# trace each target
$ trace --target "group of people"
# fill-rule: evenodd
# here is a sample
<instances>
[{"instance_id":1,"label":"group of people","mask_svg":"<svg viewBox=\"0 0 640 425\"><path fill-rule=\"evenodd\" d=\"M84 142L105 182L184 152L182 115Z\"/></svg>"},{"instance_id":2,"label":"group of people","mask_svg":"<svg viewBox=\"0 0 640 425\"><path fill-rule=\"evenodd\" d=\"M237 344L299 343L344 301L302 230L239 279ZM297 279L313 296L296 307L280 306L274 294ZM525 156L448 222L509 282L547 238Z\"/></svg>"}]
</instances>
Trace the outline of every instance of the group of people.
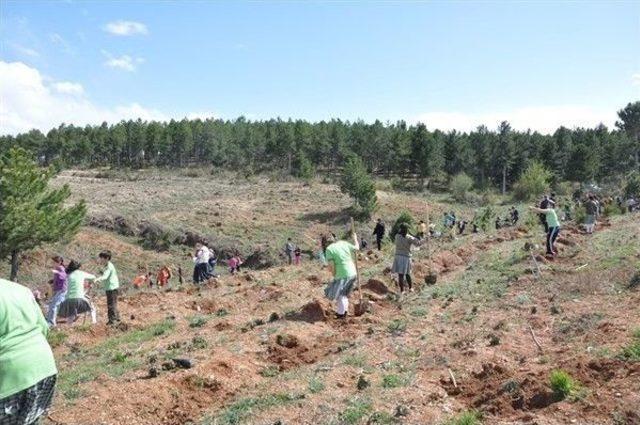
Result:
<instances>
[{"instance_id":1,"label":"group of people","mask_svg":"<svg viewBox=\"0 0 640 425\"><path fill-rule=\"evenodd\" d=\"M98 254L98 262L102 269L101 275L97 276L81 270L82 265L74 260L69 261L66 266L63 258L59 256L52 257L53 266L52 270L53 276L51 282L53 294L49 301L46 320L50 326L56 326L57 318L64 318L71 322L75 321L80 314L86 313L90 314L92 323L97 323L96 311L94 306L87 296L87 292L91 287L91 283L103 283L107 302L108 325L116 324L120 319L117 304L120 284L117 271L111 260L112 254L108 251L103 251Z\"/></svg>"}]
</instances>

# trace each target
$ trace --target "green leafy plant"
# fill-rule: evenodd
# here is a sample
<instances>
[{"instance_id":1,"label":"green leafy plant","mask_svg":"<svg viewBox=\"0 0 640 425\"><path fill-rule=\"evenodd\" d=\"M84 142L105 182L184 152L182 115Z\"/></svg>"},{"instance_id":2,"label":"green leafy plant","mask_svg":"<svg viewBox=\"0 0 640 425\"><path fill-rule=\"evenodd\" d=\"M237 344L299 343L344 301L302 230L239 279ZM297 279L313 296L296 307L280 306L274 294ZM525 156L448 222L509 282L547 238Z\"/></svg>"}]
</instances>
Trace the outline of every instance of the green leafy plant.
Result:
<instances>
[{"instance_id":1,"label":"green leafy plant","mask_svg":"<svg viewBox=\"0 0 640 425\"><path fill-rule=\"evenodd\" d=\"M449 189L453 197L456 201L463 202L467 200L467 195L469 191L473 188L473 180L468 175L463 172L454 176L451 180L449 187Z\"/></svg>"},{"instance_id":2,"label":"green leafy plant","mask_svg":"<svg viewBox=\"0 0 640 425\"><path fill-rule=\"evenodd\" d=\"M565 371L559 369L557 370L553 370L550 375L550 385L552 390L557 397L561 399L564 399L573 394L578 390L579 384Z\"/></svg>"}]
</instances>

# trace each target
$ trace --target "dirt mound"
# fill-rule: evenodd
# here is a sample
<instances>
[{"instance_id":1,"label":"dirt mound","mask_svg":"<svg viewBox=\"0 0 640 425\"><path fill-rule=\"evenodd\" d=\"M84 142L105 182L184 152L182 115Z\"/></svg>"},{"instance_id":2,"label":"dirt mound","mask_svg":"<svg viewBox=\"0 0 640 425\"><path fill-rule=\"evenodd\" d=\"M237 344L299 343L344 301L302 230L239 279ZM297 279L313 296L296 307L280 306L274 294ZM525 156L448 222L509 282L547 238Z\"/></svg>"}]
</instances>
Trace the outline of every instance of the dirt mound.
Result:
<instances>
[{"instance_id":1,"label":"dirt mound","mask_svg":"<svg viewBox=\"0 0 640 425\"><path fill-rule=\"evenodd\" d=\"M443 251L436 256L433 261L434 269L439 273L444 273L452 271L464 264L464 260L458 255L450 251Z\"/></svg>"},{"instance_id":2,"label":"dirt mound","mask_svg":"<svg viewBox=\"0 0 640 425\"><path fill-rule=\"evenodd\" d=\"M104 230L111 231L124 236L137 236L139 231L137 224L121 216L91 216L88 221L88 225L94 227Z\"/></svg>"},{"instance_id":3,"label":"dirt mound","mask_svg":"<svg viewBox=\"0 0 640 425\"><path fill-rule=\"evenodd\" d=\"M269 268L275 266L275 259L266 251L260 248L256 250L248 256L245 260L243 264L245 267L257 270Z\"/></svg>"},{"instance_id":4,"label":"dirt mound","mask_svg":"<svg viewBox=\"0 0 640 425\"><path fill-rule=\"evenodd\" d=\"M391 292L385 283L379 280L375 279L370 279L366 284L362 286L363 290L372 292L378 295L386 295Z\"/></svg>"},{"instance_id":5,"label":"dirt mound","mask_svg":"<svg viewBox=\"0 0 640 425\"><path fill-rule=\"evenodd\" d=\"M453 395L468 398L472 407L486 413L502 417L519 412L540 409L546 407L559 400L557 396L550 391L545 382L540 380L535 375L529 375L519 378L514 377L514 374L501 366L491 363L485 363L477 370L472 371L468 379L460 379L456 388L450 379L441 378L441 383L449 395Z\"/></svg>"},{"instance_id":6,"label":"dirt mound","mask_svg":"<svg viewBox=\"0 0 640 425\"><path fill-rule=\"evenodd\" d=\"M330 308L329 307L328 302L318 299L316 299L306 304L297 312L289 313L286 317L288 320L301 321L309 323L322 322L328 320Z\"/></svg>"}]
</instances>

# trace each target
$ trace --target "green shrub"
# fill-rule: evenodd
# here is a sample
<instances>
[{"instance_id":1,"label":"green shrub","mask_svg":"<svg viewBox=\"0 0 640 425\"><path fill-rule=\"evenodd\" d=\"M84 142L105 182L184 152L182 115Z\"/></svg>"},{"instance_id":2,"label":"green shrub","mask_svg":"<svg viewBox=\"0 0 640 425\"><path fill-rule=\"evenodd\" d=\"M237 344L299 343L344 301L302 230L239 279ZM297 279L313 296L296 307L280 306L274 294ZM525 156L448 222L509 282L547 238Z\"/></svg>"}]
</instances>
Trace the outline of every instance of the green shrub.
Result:
<instances>
[{"instance_id":1,"label":"green shrub","mask_svg":"<svg viewBox=\"0 0 640 425\"><path fill-rule=\"evenodd\" d=\"M414 227L415 221L412 215L407 211L403 211L398 218L394 223L390 232L389 235L392 241L395 241L395 237L399 230L401 224L407 224L410 230Z\"/></svg>"},{"instance_id":2,"label":"green shrub","mask_svg":"<svg viewBox=\"0 0 640 425\"><path fill-rule=\"evenodd\" d=\"M514 195L518 200L527 201L533 198L539 197L548 190L552 174L540 163L534 161L525 169L514 186Z\"/></svg>"},{"instance_id":3,"label":"green shrub","mask_svg":"<svg viewBox=\"0 0 640 425\"><path fill-rule=\"evenodd\" d=\"M463 172L456 175L452 178L449 187L450 192L451 192L454 199L460 202L463 202L467 200L467 193L472 189L473 185L473 181L468 175Z\"/></svg>"},{"instance_id":4,"label":"green shrub","mask_svg":"<svg viewBox=\"0 0 640 425\"><path fill-rule=\"evenodd\" d=\"M564 399L569 396L576 392L579 387L578 383L565 371L561 370L555 370L551 372L550 379L550 385L552 390L560 399Z\"/></svg>"}]
</instances>

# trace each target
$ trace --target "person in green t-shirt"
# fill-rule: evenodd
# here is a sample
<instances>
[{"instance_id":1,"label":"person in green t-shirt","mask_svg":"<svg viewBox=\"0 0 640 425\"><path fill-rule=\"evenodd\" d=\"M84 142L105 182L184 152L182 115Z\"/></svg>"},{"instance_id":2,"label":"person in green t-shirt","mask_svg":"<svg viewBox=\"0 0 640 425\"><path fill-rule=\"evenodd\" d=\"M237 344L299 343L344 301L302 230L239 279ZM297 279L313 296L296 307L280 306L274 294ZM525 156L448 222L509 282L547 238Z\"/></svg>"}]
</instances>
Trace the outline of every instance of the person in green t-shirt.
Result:
<instances>
[{"instance_id":1,"label":"person in green t-shirt","mask_svg":"<svg viewBox=\"0 0 640 425\"><path fill-rule=\"evenodd\" d=\"M66 318L68 324L75 322L79 314L90 313L92 324L97 323L96 311L95 308L87 296L85 288L85 283L95 281L96 277L91 274L81 270L82 264L72 259L68 264L66 269L67 277L67 291L65 300L60 305L57 313L59 318Z\"/></svg>"},{"instance_id":2,"label":"person in green t-shirt","mask_svg":"<svg viewBox=\"0 0 640 425\"><path fill-rule=\"evenodd\" d=\"M327 265L333 276L333 280L325 289L325 296L332 301L337 301L337 307L336 318L344 319L347 315L349 305L348 296L353 291L357 278L357 273L354 256L359 249L359 245L357 235L353 229L351 229L351 242L344 240L338 241L332 236L328 238L329 245L326 250L325 255Z\"/></svg>"},{"instance_id":3,"label":"person in green t-shirt","mask_svg":"<svg viewBox=\"0 0 640 425\"><path fill-rule=\"evenodd\" d=\"M47 411L52 402L57 374L57 370L51 348L47 341L48 325L31 291L27 287L0 278L0 424L33 424Z\"/></svg>"},{"instance_id":4,"label":"person in green t-shirt","mask_svg":"<svg viewBox=\"0 0 640 425\"><path fill-rule=\"evenodd\" d=\"M555 246L555 242L558 237L560 230L560 223L553 203L549 203L547 208L540 208L533 206L529 208L535 212L540 214L544 214L547 232L546 241L546 254L549 256L554 256L558 254Z\"/></svg>"},{"instance_id":5,"label":"person in green t-shirt","mask_svg":"<svg viewBox=\"0 0 640 425\"><path fill-rule=\"evenodd\" d=\"M119 281L116 269L111 260L111 251L104 251L99 254L99 261L102 266L105 267L102 275L96 278L95 282L104 282L104 286L106 294L107 300L108 320L107 325L113 325L120 321L119 313L117 308Z\"/></svg>"}]
</instances>

